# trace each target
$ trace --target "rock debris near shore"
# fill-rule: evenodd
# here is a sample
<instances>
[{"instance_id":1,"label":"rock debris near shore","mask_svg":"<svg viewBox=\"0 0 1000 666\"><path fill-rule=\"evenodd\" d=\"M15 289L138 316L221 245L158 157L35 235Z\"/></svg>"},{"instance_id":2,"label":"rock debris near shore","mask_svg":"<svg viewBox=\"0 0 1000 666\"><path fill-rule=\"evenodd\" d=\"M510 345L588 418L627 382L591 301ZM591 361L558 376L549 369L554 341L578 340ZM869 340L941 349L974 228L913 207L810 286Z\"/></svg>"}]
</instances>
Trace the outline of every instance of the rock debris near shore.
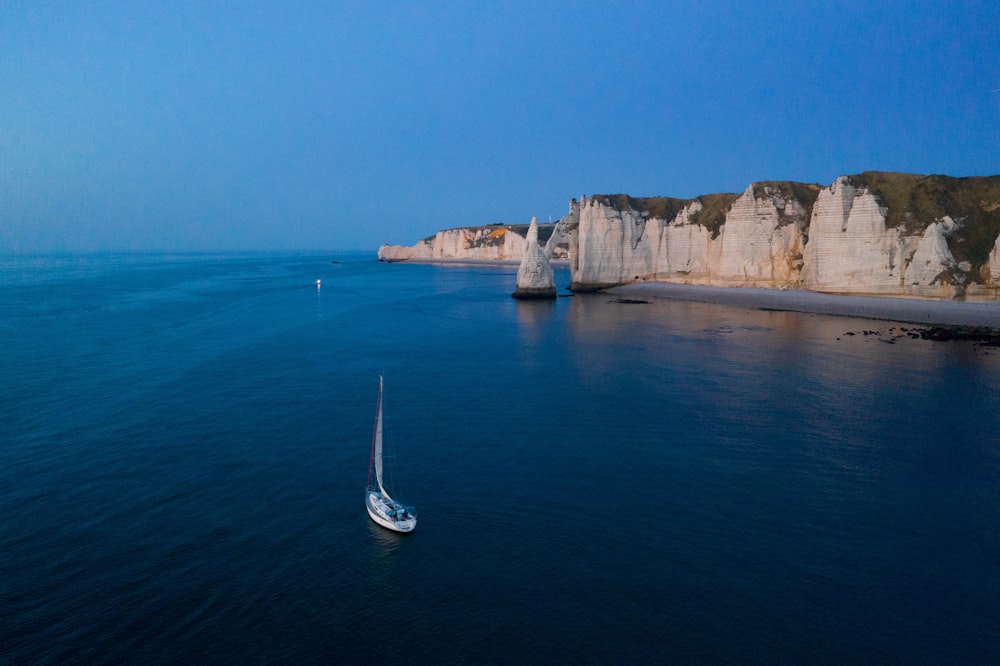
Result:
<instances>
[{"instance_id":1,"label":"rock debris near shore","mask_svg":"<svg viewBox=\"0 0 1000 666\"><path fill-rule=\"evenodd\" d=\"M858 331L849 331L844 333L843 337L873 337L882 342L892 344L903 338L937 341L956 341L973 342L980 346L1000 348L1000 329L978 326L944 325L922 327L909 327L903 326L880 329L866 329Z\"/></svg>"}]
</instances>

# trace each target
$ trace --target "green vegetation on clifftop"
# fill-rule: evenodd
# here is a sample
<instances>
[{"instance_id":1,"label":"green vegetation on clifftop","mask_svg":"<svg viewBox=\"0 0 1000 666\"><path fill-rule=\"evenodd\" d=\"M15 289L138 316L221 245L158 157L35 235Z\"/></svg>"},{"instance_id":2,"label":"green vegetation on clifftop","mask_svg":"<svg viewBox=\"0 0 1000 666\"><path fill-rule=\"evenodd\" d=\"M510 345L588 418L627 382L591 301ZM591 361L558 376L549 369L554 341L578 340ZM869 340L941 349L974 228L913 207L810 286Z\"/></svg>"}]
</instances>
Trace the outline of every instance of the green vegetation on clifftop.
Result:
<instances>
[{"instance_id":1,"label":"green vegetation on clifftop","mask_svg":"<svg viewBox=\"0 0 1000 666\"><path fill-rule=\"evenodd\" d=\"M813 206L822 188L820 185L790 181L762 181L753 183L754 196L759 199L768 196L768 189L773 193L777 193L787 200L795 200L808 210Z\"/></svg>"},{"instance_id":2,"label":"green vegetation on clifftop","mask_svg":"<svg viewBox=\"0 0 1000 666\"><path fill-rule=\"evenodd\" d=\"M753 183L753 191L756 198L761 199L768 196L768 190L772 194L779 194L784 200L797 202L804 210L804 216L806 224L810 220L813 207L822 188L817 184L811 184L788 181L762 181ZM791 219L783 212L782 217L783 223L790 223Z\"/></svg>"},{"instance_id":3,"label":"green vegetation on clifftop","mask_svg":"<svg viewBox=\"0 0 1000 666\"><path fill-rule=\"evenodd\" d=\"M728 193L702 195L696 198L702 204L702 208L689 217L690 223L702 225L710 232L712 239L717 238L733 203L741 195Z\"/></svg>"},{"instance_id":4,"label":"green vegetation on clifftop","mask_svg":"<svg viewBox=\"0 0 1000 666\"><path fill-rule=\"evenodd\" d=\"M697 200L702 204L702 209L691 215L690 222L704 226L711 232L713 238L717 237L732 204L740 195L726 193L703 195L693 199L683 199L668 197L648 197L644 198L634 197L624 194L606 195L596 194L591 198L598 203L609 206L618 211L633 210L648 218L658 218L669 222L675 219L682 209Z\"/></svg>"},{"instance_id":5,"label":"green vegetation on clifftop","mask_svg":"<svg viewBox=\"0 0 1000 666\"><path fill-rule=\"evenodd\" d=\"M969 273L974 281L980 281L980 273L1000 232L1000 176L955 178L947 176L868 171L847 178L852 186L867 188L886 209L886 223L889 228L902 228L907 235L918 235L937 220L949 215L959 226L947 239L949 248L956 262L969 262L971 266Z\"/></svg>"},{"instance_id":6,"label":"green vegetation on clifftop","mask_svg":"<svg viewBox=\"0 0 1000 666\"><path fill-rule=\"evenodd\" d=\"M691 200L668 197L634 197L624 194L607 195L603 194L596 194L591 198L596 202L607 205L620 212L626 211L630 209L642 214L648 218L656 218L669 221L674 219L677 215Z\"/></svg>"},{"instance_id":7,"label":"green vegetation on clifftop","mask_svg":"<svg viewBox=\"0 0 1000 666\"><path fill-rule=\"evenodd\" d=\"M456 227L442 231L461 231L470 232L478 236L470 243L469 247L491 247L504 245L506 233L512 232L522 237L526 237L530 224L505 225L499 224L491 224L478 226ZM544 245L553 233L556 223L538 223L538 241L540 245ZM425 242L432 243L435 239L437 234L422 239Z\"/></svg>"}]
</instances>

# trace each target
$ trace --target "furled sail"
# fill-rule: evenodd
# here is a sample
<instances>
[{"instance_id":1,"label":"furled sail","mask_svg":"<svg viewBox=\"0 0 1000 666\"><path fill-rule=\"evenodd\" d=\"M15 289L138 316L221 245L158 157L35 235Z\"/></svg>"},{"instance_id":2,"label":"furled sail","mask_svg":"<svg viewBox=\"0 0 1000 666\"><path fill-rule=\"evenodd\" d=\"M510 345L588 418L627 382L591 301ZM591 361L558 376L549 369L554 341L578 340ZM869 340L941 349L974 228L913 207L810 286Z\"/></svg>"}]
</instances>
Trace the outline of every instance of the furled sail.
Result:
<instances>
[{"instance_id":1,"label":"furled sail","mask_svg":"<svg viewBox=\"0 0 1000 666\"><path fill-rule=\"evenodd\" d=\"M383 409L382 402L383 380L380 375L380 381L375 429L374 440L374 460L377 483L380 491L384 497L389 498L383 486L382 478L383 462Z\"/></svg>"}]
</instances>

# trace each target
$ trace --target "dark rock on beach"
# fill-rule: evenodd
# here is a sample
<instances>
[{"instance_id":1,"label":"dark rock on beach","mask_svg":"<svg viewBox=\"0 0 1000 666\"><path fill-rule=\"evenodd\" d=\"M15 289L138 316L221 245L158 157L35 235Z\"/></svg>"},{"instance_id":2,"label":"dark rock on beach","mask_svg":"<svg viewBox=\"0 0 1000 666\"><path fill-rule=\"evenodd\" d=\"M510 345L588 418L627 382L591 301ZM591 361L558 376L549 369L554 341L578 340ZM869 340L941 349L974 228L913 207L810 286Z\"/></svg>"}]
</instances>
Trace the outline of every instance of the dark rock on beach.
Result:
<instances>
[{"instance_id":1,"label":"dark rock on beach","mask_svg":"<svg viewBox=\"0 0 1000 666\"><path fill-rule=\"evenodd\" d=\"M986 327L964 326L942 326L926 327L919 331L919 336L924 339L938 341L972 341L984 346L995 347L1000 347L1000 330Z\"/></svg>"},{"instance_id":2,"label":"dark rock on beach","mask_svg":"<svg viewBox=\"0 0 1000 666\"><path fill-rule=\"evenodd\" d=\"M883 330L873 330L851 331L845 332L843 336L876 336L879 340L890 344L901 338L920 339L935 341L960 341L973 342L983 346L1000 348L1000 329L978 326L952 325L937 325L924 327L893 327Z\"/></svg>"}]
</instances>

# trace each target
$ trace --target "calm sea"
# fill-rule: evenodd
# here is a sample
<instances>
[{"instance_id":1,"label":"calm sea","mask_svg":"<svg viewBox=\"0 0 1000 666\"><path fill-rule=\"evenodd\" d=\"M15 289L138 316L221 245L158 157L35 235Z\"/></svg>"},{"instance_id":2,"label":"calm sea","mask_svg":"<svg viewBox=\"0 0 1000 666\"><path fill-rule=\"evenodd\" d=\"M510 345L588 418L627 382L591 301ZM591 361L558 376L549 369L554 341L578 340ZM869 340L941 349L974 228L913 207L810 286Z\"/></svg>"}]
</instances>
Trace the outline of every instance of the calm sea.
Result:
<instances>
[{"instance_id":1,"label":"calm sea","mask_svg":"<svg viewBox=\"0 0 1000 666\"><path fill-rule=\"evenodd\" d=\"M367 254L62 255L0 258L0 663L403 662L407 663L688 662L717 663L997 663L1000 659L1000 353L969 344L845 334L890 324L686 302L620 303L605 293L535 303L512 300L515 268L378 264ZM398 494L418 509L415 533L397 537L370 522L363 504L378 376L385 373L386 444Z\"/></svg>"}]
</instances>

